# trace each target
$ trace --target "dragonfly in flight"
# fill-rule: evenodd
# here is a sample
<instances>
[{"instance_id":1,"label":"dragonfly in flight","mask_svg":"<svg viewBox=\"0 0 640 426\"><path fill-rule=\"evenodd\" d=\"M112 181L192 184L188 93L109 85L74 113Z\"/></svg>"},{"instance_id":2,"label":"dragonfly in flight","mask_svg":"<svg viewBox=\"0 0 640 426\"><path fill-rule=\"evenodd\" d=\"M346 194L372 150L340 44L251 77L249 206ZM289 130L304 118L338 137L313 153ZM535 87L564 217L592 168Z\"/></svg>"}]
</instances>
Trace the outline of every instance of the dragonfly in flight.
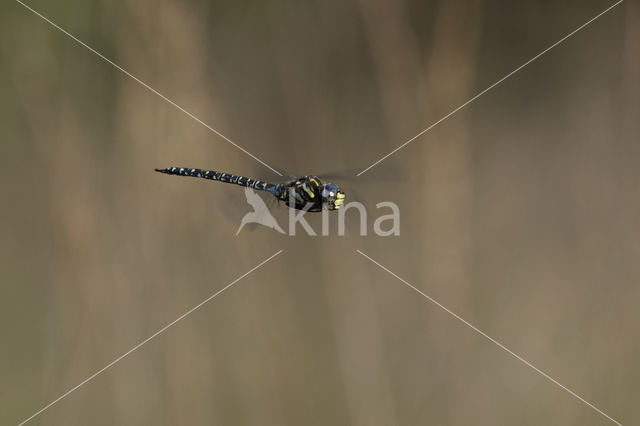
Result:
<instances>
[{"instance_id":1,"label":"dragonfly in flight","mask_svg":"<svg viewBox=\"0 0 640 426\"><path fill-rule=\"evenodd\" d=\"M232 174L210 170L204 170L195 168L170 167L162 169L153 169L164 174L195 177L239 185L244 187L268 192L291 208L313 212L318 212L324 209L331 210L337 210L344 204L345 194L335 183L323 183L318 176L310 175L275 184Z\"/></svg>"}]
</instances>

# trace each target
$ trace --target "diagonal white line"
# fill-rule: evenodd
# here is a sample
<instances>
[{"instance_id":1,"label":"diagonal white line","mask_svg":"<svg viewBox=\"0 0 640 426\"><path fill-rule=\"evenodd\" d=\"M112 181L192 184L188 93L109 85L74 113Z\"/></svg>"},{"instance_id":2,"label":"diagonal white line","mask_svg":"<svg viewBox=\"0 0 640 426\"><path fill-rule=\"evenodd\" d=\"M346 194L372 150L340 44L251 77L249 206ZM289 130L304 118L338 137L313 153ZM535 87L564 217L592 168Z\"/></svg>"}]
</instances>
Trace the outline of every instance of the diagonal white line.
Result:
<instances>
[{"instance_id":1,"label":"diagonal white line","mask_svg":"<svg viewBox=\"0 0 640 426\"><path fill-rule=\"evenodd\" d=\"M215 129L179 105L144 82L91 47L40 13L24 3L20 0L15 0L20 4L51 25L102 59L107 62L120 71L134 80L153 93L157 95L176 108L234 146L238 149L269 169L280 176L284 175L249 152Z\"/></svg>"},{"instance_id":2,"label":"diagonal white line","mask_svg":"<svg viewBox=\"0 0 640 426\"><path fill-rule=\"evenodd\" d=\"M548 374L536 367L528 361L511 350L498 341L493 338L446 307L402 278L361 251L355 250L361 255L412 289L431 302L436 305L461 322L493 343L541 375L567 392L614 423L621 426L623 425L577 394L548 375Z\"/></svg>"},{"instance_id":3,"label":"diagonal white line","mask_svg":"<svg viewBox=\"0 0 640 426\"><path fill-rule=\"evenodd\" d=\"M467 101L444 116L437 121L378 160L360 172L356 176L358 177L400 150L444 121L500 84L533 62L592 23L605 14L623 2L625 0L620 0L556 42L494 83Z\"/></svg>"},{"instance_id":4,"label":"diagonal white line","mask_svg":"<svg viewBox=\"0 0 640 426\"><path fill-rule=\"evenodd\" d=\"M70 389L35 413L17 425L20 426L25 424L55 404L66 397L91 380L121 360L147 343L151 340L165 331L189 315L250 274L283 252L282 249L277 252L256 266L201 302L190 309L168 324L163 327L153 334L139 343L135 346L115 359L105 366L88 377L77 385Z\"/></svg>"}]
</instances>

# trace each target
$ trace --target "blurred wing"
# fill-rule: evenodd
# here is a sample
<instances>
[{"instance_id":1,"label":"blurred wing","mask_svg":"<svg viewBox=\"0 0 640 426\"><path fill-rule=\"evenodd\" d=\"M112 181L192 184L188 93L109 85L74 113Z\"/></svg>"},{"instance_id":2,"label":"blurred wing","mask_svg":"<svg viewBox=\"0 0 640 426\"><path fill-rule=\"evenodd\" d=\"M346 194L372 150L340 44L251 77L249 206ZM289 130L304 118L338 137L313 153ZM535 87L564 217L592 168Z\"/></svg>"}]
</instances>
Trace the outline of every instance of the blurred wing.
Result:
<instances>
[{"instance_id":1,"label":"blurred wing","mask_svg":"<svg viewBox=\"0 0 640 426\"><path fill-rule=\"evenodd\" d=\"M360 170L352 169L347 169L325 173L317 174L324 182L332 182L340 185L341 181L349 182L352 181L378 181L399 182L408 180L408 174L406 169L390 164L382 164L374 170L372 170L365 175L358 177L357 174Z\"/></svg>"}]
</instances>

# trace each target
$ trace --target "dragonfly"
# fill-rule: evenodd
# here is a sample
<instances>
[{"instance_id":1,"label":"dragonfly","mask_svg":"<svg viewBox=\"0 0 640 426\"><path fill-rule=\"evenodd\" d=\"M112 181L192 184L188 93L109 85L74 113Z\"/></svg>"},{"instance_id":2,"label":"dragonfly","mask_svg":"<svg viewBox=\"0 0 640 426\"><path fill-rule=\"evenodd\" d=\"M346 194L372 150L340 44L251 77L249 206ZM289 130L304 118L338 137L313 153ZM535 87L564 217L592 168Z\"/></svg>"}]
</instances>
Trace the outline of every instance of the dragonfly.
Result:
<instances>
[{"instance_id":1,"label":"dragonfly","mask_svg":"<svg viewBox=\"0 0 640 426\"><path fill-rule=\"evenodd\" d=\"M211 170L206 170L194 168L174 167L168 167L163 169L153 169L157 172L172 175L194 177L238 185L256 190L267 191L291 208L312 212L319 212L325 209L330 210L338 210L344 203L346 194L334 183L325 183L316 175L307 175L284 182L275 184L228 173Z\"/></svg>"}]
</instances>

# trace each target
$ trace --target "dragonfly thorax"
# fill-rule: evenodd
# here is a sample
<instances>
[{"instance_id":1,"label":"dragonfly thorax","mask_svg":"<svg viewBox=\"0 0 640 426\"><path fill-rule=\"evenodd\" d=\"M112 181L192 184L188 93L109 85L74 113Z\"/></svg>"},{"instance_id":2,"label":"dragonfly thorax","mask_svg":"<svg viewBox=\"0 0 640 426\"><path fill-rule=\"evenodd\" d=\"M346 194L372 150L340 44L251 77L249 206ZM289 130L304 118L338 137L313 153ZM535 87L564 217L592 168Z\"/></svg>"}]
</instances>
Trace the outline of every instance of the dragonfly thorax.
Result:
<instances>
[{"instance_id":1,"label":"dragonfly thorax","mask_svg":"<svg viewBox=\"0 0 640 426\"><path fill-rule=\"evenodd\" d=\"M336 184L330 183L324 183L316 176L305 176L276 186L276 190L280 194L274 194L289 206L297 209L315 212L320 211L324 209L333 210L340 208L344 201L345 194Z\"/></svg>"}]
</instances>

